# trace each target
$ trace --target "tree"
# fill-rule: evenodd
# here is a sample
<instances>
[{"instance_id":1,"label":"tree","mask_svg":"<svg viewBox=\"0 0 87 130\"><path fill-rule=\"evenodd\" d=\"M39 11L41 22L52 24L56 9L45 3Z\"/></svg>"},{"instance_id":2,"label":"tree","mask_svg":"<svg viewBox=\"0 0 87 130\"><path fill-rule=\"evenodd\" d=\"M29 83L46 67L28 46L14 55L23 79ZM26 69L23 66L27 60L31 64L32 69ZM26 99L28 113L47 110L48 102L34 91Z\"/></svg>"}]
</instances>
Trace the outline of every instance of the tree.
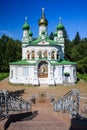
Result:
<instances>
[{"instance_id":1,"label":"tree","mask_svg":"<svg viewBox=\"0 0 87 130\"><path fill-rule=\"evenodd\" d=\"M77 32L73 41L74 46L75 45L78 45L79 44L81 40L79 32Z\"/></svg>"},{"instance_id":2,"label":"tree","mask_svg":"<svg viewBox=\"0 0 87 130\"><path fill-rule=\"evenodd\" d=\"M50 41L51 40L54 40L54 36L52 31L49 36Z\"/></svg>"},{"instance_id":3,"label":"tree","mask_svg":"<svg viewBox=\"0 0 87 130\"><path fill-rule=\"evenodd\" d=\"M12 40L14 39L8 37L4 35L3 35L0 40L0 72L8 72L9 70L9 62L11 62L16 61L21 59L21 54L22 50L20 41L16 40Z\"/></svg>"},{"instance_id":4,"label":"tree","mask_svg":"<svg viewBox=\"0 0 87 130\"><path fill-rule=\"evenodd\" d=\"M67 60L71 60L71 56L70 58L71 54L71 51L72 47L71 42L67 33L66 29L64 27L63 34L65 43L64 54L64 58Z\"/></svg>"},{"instance_id":5,"label":"tree","mask_svg":"<svg viewBox=\"0 0 87 130\"><path fill-rule=\"evenodd\" d=\"M87 73L87 56L81 60L78 61L78 66L77 67L79 72L82 73Z\"/></svg>"}]
</instances>

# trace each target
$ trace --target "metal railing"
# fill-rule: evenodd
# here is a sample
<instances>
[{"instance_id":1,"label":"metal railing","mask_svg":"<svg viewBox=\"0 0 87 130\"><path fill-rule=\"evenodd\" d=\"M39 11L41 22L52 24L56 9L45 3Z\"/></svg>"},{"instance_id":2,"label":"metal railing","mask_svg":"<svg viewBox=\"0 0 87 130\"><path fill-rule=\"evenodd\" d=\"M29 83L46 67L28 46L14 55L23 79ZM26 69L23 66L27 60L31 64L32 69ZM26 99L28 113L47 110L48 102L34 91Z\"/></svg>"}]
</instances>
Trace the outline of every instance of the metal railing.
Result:
<instances>
[{"instance_id":1,"label":"metal railing","mask_svg":"<svg viewBox=\"0 0 87 130\"><path fill-rule=\"evenodd\" d=\"M8 117L11 112L11 111L15 112L30 111L31 109L31 102L25 100L21 97L16 95L16 93L15 92L11 92L7 90L0 90L0 119L4 117Z\"/></svg>"},{"instance_id":2,"label":"metal railing","mask_svg":"<svg viewBox=\"0 0 87 130\"><path fill-rule=\"evenodd\" d=\"M73 115L77 115L79 112L79 103L80 91L77 89L73 89L70 91L62 97L59 98L57 102L56 100L53 104L53 107L54 111L58 112L59 111L65 112L69 112Z\"/></svg>"}]
</instances>

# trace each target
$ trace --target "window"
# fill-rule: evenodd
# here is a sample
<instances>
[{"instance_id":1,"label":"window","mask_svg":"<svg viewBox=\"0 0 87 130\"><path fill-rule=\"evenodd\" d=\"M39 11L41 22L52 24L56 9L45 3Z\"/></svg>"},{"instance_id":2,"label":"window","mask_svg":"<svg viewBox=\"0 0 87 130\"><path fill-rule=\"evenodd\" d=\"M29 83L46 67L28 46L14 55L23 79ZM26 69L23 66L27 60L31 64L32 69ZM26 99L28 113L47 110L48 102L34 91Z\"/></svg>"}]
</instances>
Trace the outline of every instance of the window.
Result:
<instances>
[{"instance_id":1,"label":"window","mask_svg":"<svg viewBox=\"0 0 87 130\"><path fill-rule=\"evenodd\" d=\"M28 67L23 67L23 76L28 76L29 71L28 73Z\"/></svg>"},{"instance_id":2,"label":"window","mask_svg":"<svg viewBox=\"0 0 87 130\"><path fill-rule=\"evenodd\" d=\"M51 59L55 59L55 51L52 51L51 55Z\"/></svg>"},{"instance_id":3,"label":"window","mask_svg":"<svg viewBox=\"0 0 87 130\"><path fill-rule=\"evenodd\" d=\"M30 54L27 54L27 58L29 61L30 57Z\"/></svg>"},{"instance_id":4,"label":"window","mask_svg":"<svg viewBox=\"0 0 87 130\"><path fill-rule=\"evenodd\" d=\"M26 55L27 53L27 59L30 59L30 54L28 49Z\"/></svg>"},{"instance_id":5,"label":"window","mask_svg":"<svg viewBox=\"0 0 87 130\"><path fill-rule=\"evenodd\" d=\"M40 59L41 57L42 59L42 52L40 50L38 54Z\"/></svg>"},{"instance_id":6,"label":"window","mask_svg":"<svg viewBox=\"0 0 87 130\"><path fill-rule=\"evenodd\" d=\"M47 51L45 51L44 54L44 58L47 58Z\"/></svg>"},{"instance_id":7,"label":"window","mask_svg":"<svg viewBox=\"0 0 87 130\"><path fill-rule=\"evenodd\" d=\"M70 73L68 72L66 72L64 73L65 77L65 81L66 83L69 82Z\"/></svg>"},{"instance_id":8,"label":"window","mask_svg":"<svg viewBox=\"0 0 87 130\"><path fill-rule=\"evenodd\" d=\"M74 68L73 73L74 79L76 76L76 70Z\"/></svg>"},{"instance_id":9,"label":"window","mask_svg":"<svg viewBox=\"0 0 87 130\"><path fill-rule=\"evenodd\" d=\"M57 51L57 59L59 59L59 51Z\"/></svg>"},{"instance_id":10,"label":"window","mask_svg":"<svg viewBox=\"0 0 87 130\"><path fill-rule=\"evenodd\" d=\"M18 67L16 67L15 75L18 76Z\"/></svg>"},{"instance_id":11,"label":"window","mask_svg":"<svg viewBox=\"0 0 87 130\"><path fill-rule=\"evenodd\" d=\"M32 59L35 59L35 51L32 51Z\"/></svg>"},{"instance_id":12,"label":"window","mask_svg":"<svg viewBox=\"0 0 87 130\"><path fill-rule=\"evenodd\" d=\"M11 70L11 78L13 78L13 70Z\"/></svg>"}]
</instances>

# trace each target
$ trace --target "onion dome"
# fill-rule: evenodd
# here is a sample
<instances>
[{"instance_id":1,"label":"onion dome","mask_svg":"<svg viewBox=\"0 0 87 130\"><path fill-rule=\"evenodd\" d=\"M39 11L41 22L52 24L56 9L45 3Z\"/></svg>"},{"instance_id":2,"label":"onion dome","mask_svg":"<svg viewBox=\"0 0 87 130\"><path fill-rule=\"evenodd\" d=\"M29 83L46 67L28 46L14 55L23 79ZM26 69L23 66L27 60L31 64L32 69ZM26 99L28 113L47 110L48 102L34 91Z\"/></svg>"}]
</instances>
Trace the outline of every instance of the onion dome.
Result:
<instances>
[{"instance_id":1,"label":"onion dome","mask_svg":"<svg viewBox=\"0 0 87 130\"><path fill-rule=\"evenodd\" d=\"M52 35L57 36L57 32L53 32L55 33Z\"/></svg>"},{"instance_id":2,"label":"onion dome","mask_svg":"<svg viewBox=\"0 0 87 130\"><path fill-rule=\"evenodd\" d=\"M29 30L30 28L27 22L27 17L25 17L25 22L22 28L24 29L22 30Z\"/></svg>"},{"instance_id":3,"label":"onion dome","mask_svg":"<svg viewBox=\"0 0 87 130\"><path fill-rule=\"evenodd\" d=\"M25 23L22 28L24 29L22 30L29 30L30 27L29 27L28 23Z\"/></svg>"},{"instance_id":4,"label":"onion dome","mask_svg":"<svg viewBox=\"0 0 87 130\"><path fill-rule=\"evenodd\" d=\"M38 24L41 25L46 25L47 27L48 23L47 19L45 19L44 8L42 8L42 16L40 20L39 18Z\"/></svg>"},{"instance_id":5,"label":"onion dome","mask_svg":"<svg viewBox=\"0 0 87 130\"><path fill-rule=\"evenodd\" d=\"M59 23L57 27L57 30L63 30L64 28L63 24L61 23Z\"/></svg>"},{"instance_id":6,"label":"onion dome","mask_svg":"<svg viewBox=\"0 0 87 130\"><path fill-rule=\"evenodd\" d=\"M62 25L61 17L59 17L59 23L57 27L57 30L63 30L64 28L63 23Z\"/></svg>"},{"instance_id":7,"label":"onion dome","mask_svg":"<svg viewBox=\"0 0 87 130\"><path fill-rule=\"evenodd\" d=\"M34 35L33 34L30 30L29 35L30 36Z\"/></svg>"}]
</instances>

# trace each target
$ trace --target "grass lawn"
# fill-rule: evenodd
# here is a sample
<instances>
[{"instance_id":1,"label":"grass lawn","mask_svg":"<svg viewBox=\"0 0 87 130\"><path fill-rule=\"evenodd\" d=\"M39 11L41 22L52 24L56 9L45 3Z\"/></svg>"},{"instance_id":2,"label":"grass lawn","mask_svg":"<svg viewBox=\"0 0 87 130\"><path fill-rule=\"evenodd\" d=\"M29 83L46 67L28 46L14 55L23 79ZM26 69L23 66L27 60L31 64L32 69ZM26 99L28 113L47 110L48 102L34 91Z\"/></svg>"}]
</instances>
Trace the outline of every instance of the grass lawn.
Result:
<instances>
[{"instance_id":1,"label":"grass lawn","mask_svg":"<svg viewBox=\"0 0 87 130\"><path fill-rule=\"evenodd\" d=\"M77 73L78 78L82 79L86 81L87 81L87 74L83 74Z\"/></svg>"},{"instance_id":2,"label":"grass lawn","mask_svg":"<svg viewBox=\"0 0 87 130\"><path fill-rule=\"evenodd\" d=\"M9 76L9 73L5 73L4 72L0 73L0 81Z\"/></svg>"}]
</instances>

